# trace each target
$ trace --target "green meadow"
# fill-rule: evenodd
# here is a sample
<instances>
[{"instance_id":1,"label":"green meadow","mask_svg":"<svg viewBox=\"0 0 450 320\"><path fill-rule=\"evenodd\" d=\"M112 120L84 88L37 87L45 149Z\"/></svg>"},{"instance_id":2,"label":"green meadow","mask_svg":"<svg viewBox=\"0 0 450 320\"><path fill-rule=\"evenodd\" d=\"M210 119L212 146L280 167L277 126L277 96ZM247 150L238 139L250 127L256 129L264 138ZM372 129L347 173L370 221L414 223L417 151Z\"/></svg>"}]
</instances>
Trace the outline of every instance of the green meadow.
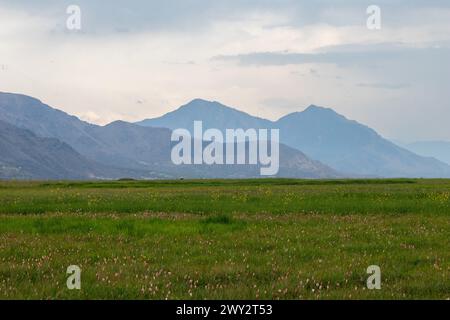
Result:
<instances>
[{"instance_id":1,"label":"green meadow","mask_svg":"<svg viewBox=\"0 0 450 320\"><path fill-rule=\"evenodd\" d=\"M113 181L97 182L0 182L0 299L450 299L450 180L425 180L403 179L377 180L317 180L257 179L253 180ZM68 290L66 268L77 264L81 269L81 290ZM381 290L367 290L367 268L377 264L381 269Z\"/></svg>"}]
</instances>

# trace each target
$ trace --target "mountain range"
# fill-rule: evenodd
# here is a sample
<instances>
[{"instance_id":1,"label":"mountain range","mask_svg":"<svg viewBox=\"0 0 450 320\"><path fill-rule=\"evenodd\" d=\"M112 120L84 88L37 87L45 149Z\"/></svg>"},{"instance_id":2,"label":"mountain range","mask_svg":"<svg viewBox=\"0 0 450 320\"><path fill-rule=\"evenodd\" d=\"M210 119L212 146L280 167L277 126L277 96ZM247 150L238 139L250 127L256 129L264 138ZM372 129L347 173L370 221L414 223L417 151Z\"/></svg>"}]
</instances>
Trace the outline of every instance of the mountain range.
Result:
<instances>
[{"instance_id":1,"label":"mountain range","mask_svg":"<svg viewBox=\"0 0 450 320\"><path fill-rule=\"evenodd\" d=\"M174 165L170 157L173 144L171 140L172 131L168 128L154 127L147 127L118 120L103 127L82 121L76 117L51 107L34 98L28 96L8 93L0 93L0 121L11 126L2 132L1 140L7 140L10 145L16 140L23 145L22 149L37 150L55 159L73 158L83 169L68 161L57 161L61 167L52 174L48 173L48 162L41 158L37 152L30 152L29 157L35 155L33 167L22 166L20 151L12 148L0 149L0 160L5 158L5 165L0 177L14 178L63 179L114 179L121 176L142 179L169 178L246 178L259 176L259 165ZM342 176L335 170L317 161L311 159L299 150L280 144L280 164L279 177L311 178L333 178ZM43 138L45 142L49 139L55 143L59 143L66 148L49 150L35 140ZM14 168L22 167L23 174L14 175ZM20 136L26 131L30 139L21 140Z\"/></svg>"},{"instance_id":2,"label":"mountain range","mask_svg":"<svg viewBox=\"0 0 450 320\"><path fill-rule=\"evenodd\" d=\"M163 127L171 129L184 128L192 129L192 125L195 120L202 120L204 129L213 128L224 130L228 128L275 128L280 130L280 141L288 146L301 151L310 157L327 165L347 176L386 177L450 177L450 166L431 157L420 156L393 143L382 137L374 130L357 122L346 118L331 109L312 105L303 111L289 114L276 121L272 121L259 118L226 106L220 103L196 99L174 111L158 118L137 122L140 126L153 127Z\"/></svg>"},{"instance_id":3,"label":"mountain range","mask_svg":"<svg viewBox=\"0 0 450 320\"><path fill-rule=\"evenodd\" d=\"M327 108L312 106L301 112L292 113L276 121L256 117L220 103L197 99L161 117L134 123L116 121L105 126L91 124L45 104L35 98L18 94L0 93L0 179L116 179L122 177L141 179L194 178L240 178L259 177L260 165L173 165L170 155L174 144L171 140L172 130L182 128L193 131L193 121L202 120L204 129L215 128L224 131L228 129L280 129L280 168L277 177L306 178L373 177L450 177L450 166L433 158L421 156L398 146L385 139L368 127L348 119Z\"/></svg>"}]
</instances>

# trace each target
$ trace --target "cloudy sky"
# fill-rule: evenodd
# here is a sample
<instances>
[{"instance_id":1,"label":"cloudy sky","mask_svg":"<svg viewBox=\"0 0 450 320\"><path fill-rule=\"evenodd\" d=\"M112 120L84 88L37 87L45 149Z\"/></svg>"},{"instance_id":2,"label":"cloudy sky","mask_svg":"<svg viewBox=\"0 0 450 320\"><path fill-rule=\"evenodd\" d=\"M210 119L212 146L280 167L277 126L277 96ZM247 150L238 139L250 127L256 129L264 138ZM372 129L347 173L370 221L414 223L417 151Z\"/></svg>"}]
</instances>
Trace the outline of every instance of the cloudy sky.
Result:
<instances>
[{"instance_id":1,"label":"cloudy sky","mask_svg":"<svg viewBox=\"0 0 450 320\"><path fill-rule=\"evenodd\" d=\"M103 124L119 119L134 121L161 115L195 98L215 100L258 116L274 119L291 112L300 111L311 104L326 106L372 127L386 137L407 141L420 140L450 140L450 1L446 0L301 1L297 0L159 0L98 1L90 0L67 1L55 0L0 0L0 91L22 93L34 96L53 106L92 122ZM74 4L81 8L81 31L71 31L66 28L67 7ZM366 23L368 16L366 11L369 4L381 7L381 30L369 30Z\"/></svg>"}]
</instances>

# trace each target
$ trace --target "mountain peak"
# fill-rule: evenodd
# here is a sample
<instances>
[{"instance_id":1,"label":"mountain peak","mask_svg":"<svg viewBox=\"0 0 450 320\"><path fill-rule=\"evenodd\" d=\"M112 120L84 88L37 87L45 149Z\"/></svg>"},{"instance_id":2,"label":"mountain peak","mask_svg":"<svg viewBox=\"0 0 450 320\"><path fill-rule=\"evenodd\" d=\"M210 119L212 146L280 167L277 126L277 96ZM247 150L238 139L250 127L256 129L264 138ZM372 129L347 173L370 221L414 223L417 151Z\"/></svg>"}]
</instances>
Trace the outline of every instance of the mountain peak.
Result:
<instances>
[{"instance_id":1,"label":"mountain peak","mask_svg":"<svg viewBox=\"0 0 450 320\"><path fill-rule=\"evenodd\" d=\"M260 128L258 127L268 128L272 127L272 122L267 120L252 116L247 113L232 107L227 106L217 101L209 101L202 99L195 99L190 102L173 111L170 112L158 118L144 120L136 123L140 125L151 127L165 127L173 130L179 128L192 129L194 121L201 120L205 128L215 128L224 131L228 128L236 127L245 129L252 128Z\"/></svg>"},{"instance_id":2,"label":"mountain peak","mask_svg":"<svg viewBox=\"0 0 450 320\"><path fill-rule=\"evenodd\" d=\"M346 118L330 108L323 107L315 105L311 105L302 111L294 112L286 115L279 119L278 122L289 121L296 121L300 118L313 119L317 119L323 122L326 118L331 121L340 120L347 120Z\"/></svg>"},{"instance_id":3,"label":"mountain peak","mask_svg":"<svg viewBox=\"0 0 450 320\"><path fill-rule=\"evenodd\" d=\"M187 104L187 105L196 104L210 103L214 103L211 101L209 101L204 99L198 98L196 98L194 99Z\"/></svg>"},{"instance_id":4,"label":"mountain peak","mask_svg":"<svg viewBox=\"0 0 450 320\"><path fill-rule=\"evenodd\" d=\"M118 120L111 122L104 126L105 127L121 127L125 126L130 125L130 123L122 120Z\"/></svg>"},{"instance_id":5,"label":"mountain peak","mask_svg":"<svg viewBox=\"0 0 450 320\"><path fill-rule=\"evenodd\" d=\"M216 101L211 101L199 98L195 98L197 99L194 99L188 103L182 106L183 107L213 107L211 106L220 107L225 107L224 105Z\"/></svg>"},{"instance_id":6,"label":"mountain peak","mask_svg":"<svg viewBox=\"0 0 450 320\"><path fill-rule=\"evenodd\" d=\"M310 113L308 112L321 113L326 113L324 112L331 113L329 112L336 114L336 113L333 109L319 106L315 105L312 104L303 111L303 112Z\"/></svg>"}]
</instances>

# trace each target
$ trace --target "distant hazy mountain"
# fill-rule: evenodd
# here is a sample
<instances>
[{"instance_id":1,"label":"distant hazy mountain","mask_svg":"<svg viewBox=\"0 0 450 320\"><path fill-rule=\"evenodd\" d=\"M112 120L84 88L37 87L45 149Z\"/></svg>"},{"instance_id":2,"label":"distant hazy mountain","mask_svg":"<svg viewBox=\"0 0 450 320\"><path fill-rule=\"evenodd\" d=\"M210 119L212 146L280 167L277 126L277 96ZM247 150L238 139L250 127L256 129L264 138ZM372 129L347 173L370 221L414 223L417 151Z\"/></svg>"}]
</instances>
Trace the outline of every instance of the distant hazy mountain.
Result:
<instances>
[{"instance_id":1,"label":"distant hazy mountain","mask_svg":"<svg viewBox=\"0 0 450 320\"><path fill-rule=\"evenodd\" d=\"M433 157L450 165L450 142L446 141L420 141L403 145L405 148L420 155L429 157Z\"/></svg>"},{"instance_id":2,"label":"distant hazy mountain","mask_svg":"<svg viewBox=\"0 0 450 320\"><path fill-rule=\"evenodd\" d=\"M405 149L399 147L377 134L374 130L355 121L349 120L330 109L314 106L308 107L305 111L292 113L274 122L252 116L228 107L216 102L210 102L197 99L178 109L159 118L145 120L137 123L144 126L163 127L172 129L185 128L192 130L192 124L194 120L202 120L205 129L210 128L217 128L223 130L227 128L279 128L281 142L289 146L302 151L307 155L322 162L341 172L365 176L392 177L450 177L450 166L434 159L417 155Z\"/></svg>"},{"instance_id":3,"label":"distant hazy mountain","mask_svg":"<svg viewBox=\"0 0 450 320\"><path fill-rule=\"evenodd\" d=\"M136 172L112 168L98 164L83 157L67 144L55 138L43 138L37 136L29 130L21 129L3 121L0 121L0 179L93 179L118 178L132 174L136 175Z\"/></svg>"},{"instance_id":4,"label":"distant hazy mountain","mask_svg":"<svg viewBox=\"0 0 450 320\"><path fill-rule=\"evenodd\" d=\"M143 178L142 172L148 178L158 177L163 178L188 177L194 178L225 177L243 178L248 177L259 177L259 167L246 165L217 165L213 166L201 165L189 165L175 166L171 161L170 156L173 144L170 139L172 130L165 128L146 127L121 121L117 121L105 126L99 126L87 123L56 109L50 107L33 98L22 95L0 93L0 119L20 128L30 130L38 136L55 138L68 144L77 152L91 161L112 167L130 169L127 176ZM304 178L328 178L342 176L335 171L317 161L311 160L301 152L292 148L280 144L280 170L278 176Z\"/></svg>"},{"instance_id":5,"label":"distant hazy mountain","mask_svg":"<svg viewBox=\"0 0 450 320\"><path fill-rule=\"evenodd\" d=\"M215 128L224 131L230 128L240 128L244 129L253 128L270 128L273 124L271 121L255 117L248 114L226 106L218 102L211 102L199 99L195 99L186 105L184 105L175 111L166 114L161 117L153 119L149 119L136 123L147 127L158 127L174 129L181 128L188 129L191 133L193 130L193 124L195 120L202 120L205 128Z\"/></svg>"},{"instance_id":6,"label":"distant hazy mountain","mask_svg":"<svg viewBox=\"0 0 450 320\"><path fill-rule=\"evenodd\" d=\"M53 137L65 142L81 154L92 160L119 167L139 169L152 169L152 165L159 163L158 155L161 149L160 142L170 141L171 131L167 129L143 128L123 122L116 122L104 127L90 124L59 110L50 107L31 97L13 94L0 93L0 119L21 128L29 130L41 137Z\"/></svg>"},{"instance_id":7,"label":"distant hazy mountain","mask_svg":"<svg viewBox=\"0 0 450 320\"><path fill-rule=\"evenodd\" d=\"M310 156L321 161L342 172L349 172L364 175L371 175L387 177L450 177L450 167L435 159L419 156L390 142L379 135L372 129L357 122L349 120L330 109L315 106L311 106L304 111L290 114L280 119L276 124L281 130L281 141L293 147L301 149Z\"/></svg>"}]
</instances>

